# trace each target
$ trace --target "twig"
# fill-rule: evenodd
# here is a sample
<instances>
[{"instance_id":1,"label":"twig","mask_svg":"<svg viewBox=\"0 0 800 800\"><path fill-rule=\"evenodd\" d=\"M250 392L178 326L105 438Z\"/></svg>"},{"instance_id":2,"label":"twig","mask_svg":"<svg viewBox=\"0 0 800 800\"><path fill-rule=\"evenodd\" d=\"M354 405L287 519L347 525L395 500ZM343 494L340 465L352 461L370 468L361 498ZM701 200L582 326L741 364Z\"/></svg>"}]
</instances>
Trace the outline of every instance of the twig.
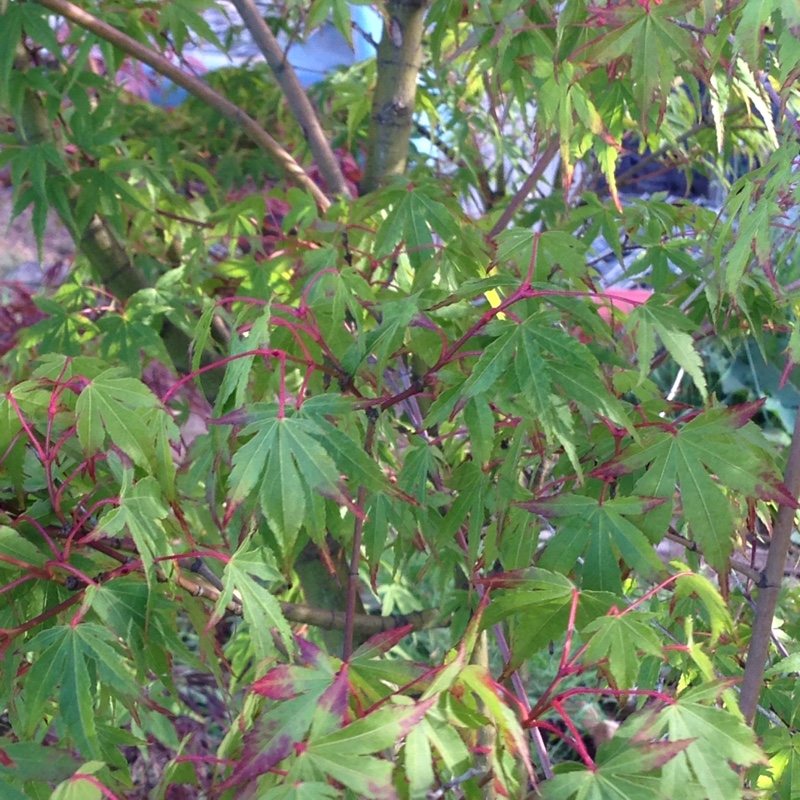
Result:
<instances>
[{"instance_id":1,"label":"twig","mask_svg":"<svg viewBox=\"0 0 800 800\"><path fill-rule=\"evenodd\" d=\"M665 538L675 542L688 551L697 553L702 558L703 554L697 543L688 539L677 532L671 526L665 534ZM743 575L755 583L758 584L762 577L762 573L750 566L730 559L729 563L731 569Z\"/></svg>"},{"instance_id":2,"label":"twig","mask_svg":"<svg viewBox=\"0 0 800 800\"><path fill-rule=\"evenodd\" d=\"M451 620L442 617L436 609L386 616L376 616L365 614L353 614L351 619L354 632L367 637L411 624L413 630L422 630L437 627L447 627ZM280 601L282 615L290 622L310 625L325 630L344 630L347 618L346 612L326 610L299 604ZM198 597L214 602L219 599L220 591L204 581L194 580L180 573L175 579L180 587L194 597ZM237 616L242 616L242 605L235 597L226 608L228 612ZM167 581L166 576L159 574L159 581Z\"/></svg>"},{"instance_id":3,"label":"twig","mask_svg":"<svg viewBox=\"0 0 800 800\"><path fill-rule=\"evenodd\" d=\"M312 195L319 208L324 211L330 207L329 199L288 152L253 119L240 108L219 94L202 81L186 73L157 52L130 37L67 0L34 0L40 5L80 26L152 68L156 72L200 99L238 126L260 147L270 154L282 168L289 178Z\"/></svg>"},{"instance_id":4,"label":"twig","mask_svg":"<svg viewBox=\"0 0 800 800\"><path fill-rule=\"evenodd\" d=\"M367 637L411 624L413 630L422 630L437 627L447 627L450 623L449 619L443 618L435 608L424 611L393 615L384 617L365 614L353 614L351 618L354 632ZM288 621L303 624L308 624L326 630L344 630L347 617L346 612L328 610L309 607L302 604L289 603L281 601L280 605L282 613Z\"/></svg>"},{"instance_id":5,"label":"twig","mask_svg":"<svg viewBox=\"0 0 800 800\"><path fill-rule=\"evenodd\" d=\"M459 155L457 151L425 125L415 121L415 128L418 134L430 142L452 163L461 169L470 170L471 166L463 156ZM478 182L478 191L487 209L491 209L501 195L497 194L490 186L488 170L483 164L479 163L474 166L474 173ZM476 154L479 155L478 149L476 145Z\"/></svg>"},{"instance_id":6,"label":"twig","mask_svg":"<svg viewBox=\"0 0 800 800\"><path fill-rule=\"evenodd\" d=\"M347 661L352 653L355 626L359 571L361 556L361 547L364 521L362 516L357 516L354 525L354 529L350 567L348 576L343 651L342 660ZM366 431L364 449L370 455L374 442L375 426L375 419L370 417ZM366 498L366 489L362 484L358 491L356 504L362 509Z\"/></svg>"},{"instance_id":7,"label":"twig","mask_svg":"<svg viewBox=\"0 0 800 800\"><path fill-rule=\"evenodd\" d=\"M318 117L298 79L294 69L287 59L276 38L262 17L253 0L232 0L245 25L274 73L292 112L307 138L310 147L328 189L333 194L349 198L350 194L344 176L321 126Z\"/></svg>"},{"instance_id":8,"label":"twig","mask_svg":"<svg viewBox=\"0 0 800 800\"><path fill-rule=\"evenodd\" d=\"M545 170L559 151L559 140L555 135L532 169L530 174L511 200L489 233L489 238L493 239L504 230L520 206L528 196L541 178Z\"/></svg>"},{"instance_id":9,"label":"twig","mask_svg":"<svg viewBox=\"0 0 800 800\"><path fill-rule=\"evenodd\" d=\"M387 616L375 616L367 614L352 614L351 621L353 631L366 637L408 625L414 630L419 630L449 626L450 620L434 609ZM280 601L281 612L289 622L311 625L326 630L344 630L347 619L346 612L326 610L295 603ZM202 598L214 602L218 601L222 591L220 580L200 559L196 559L189 568L204 580L196 580L179 571L173 578L181 588L192 596ZM235 593L233 598L226 608L228 612L237 616L242 616L242 603ZM120 554L106 553L122 563L131 571L127 557ZM162 583L170 580L160 568L156 573L157 580ZM143 567L139 564L132 569L141 573Z\"/></svg>"},{"instance_id":10,"label":"twig","mask_svg":"<svg viewBox=\"0 0 800 800\"><path fill-rule=\"evenodd\" d=\"M440 788L428 794L428 800L441 800L449 790L453 789L473 778L482 776L487 773L481 769L473 767L469 769L464 773L443 784Z\"/></svg>"},{"instance_id":11,"label":"twig","mask_svg":"<svg viewBox=\"0 0 800 800\"><path fill-rule=\"evenodd\" d=\"M732 577L743 597L752 610L755 611L757 607L752 595L735 574ZM771 635L771 640L776 649L784 659L789 656L789 652L774 632Z\"/></svg>"}]
</instances>

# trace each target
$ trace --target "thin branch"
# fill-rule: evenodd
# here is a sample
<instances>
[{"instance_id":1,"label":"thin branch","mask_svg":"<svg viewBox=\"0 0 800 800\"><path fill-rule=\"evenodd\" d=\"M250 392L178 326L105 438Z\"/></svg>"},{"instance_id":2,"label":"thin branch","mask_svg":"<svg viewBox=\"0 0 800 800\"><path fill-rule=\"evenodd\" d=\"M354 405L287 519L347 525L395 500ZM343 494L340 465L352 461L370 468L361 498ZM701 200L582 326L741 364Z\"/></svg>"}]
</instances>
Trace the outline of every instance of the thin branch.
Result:
<instances>
[{"instance_id":1,"label":"thin branch","mask_svg":"<svg viewBox=\"0 0 800 800\"><path fill-rule=\"evenodd\" d=\"M287 59L276 38L265 22L253 0L231 0L256 44L274 73L295 118L302 128L321 173L331 194L351 197L346 181L314 109L298 79L294 69Z\"/></svg>"},{"instance_id":2,"label":"thin branch","mask_svg":"<svg viewBox=\"0 0 800 800\"><path fill-rule=\"evenodd\" d=\"M784 484L791 501L781 502L770 543L766 564L759 585L757 604L741 689L740 708L748 724L752 724L755 716L766 664L769 653L774 615L781 590L785 564L791 542L791 535L795 525L796 501L800 493L800 412L796 419L787 462Z\"/></svg>"},{"instance_id":3,"label":"thin branch","mask_svg":"<svg viewBox=\"0 0 800 800\"><path fill-rule=\"evenodd\" d=\"M34 0L52 12L62 16L152 68L155 72L167 78L213 108L243 130L255 143L273 157L292 181L312 195L320 210L325 211L331 206L329 199L288 152L253 119L240 108L219 94L202 81L184 72L156 51L142 44L82 9L67 0Z\"/></svg>"},{"instance_id":4,"label":"thin branch","mask_svg":"<svg viewBox=\"0 0 800 800\"><path fill-rule=\"evenodd\" d=\"M479 150L475 141L476 163L473 167L467 162L466 158L458 154L458 152L439 136L426 126L415 121L415 129L417 133L431 143L452 163L461 169L473 172L478 183L478 192L487 210L491 209L501 195L491 188L489 181L489 173L485 166L479 161Z\"/></svg>"},{"instance_id":5,"label":"thin branch","mask_svg":"<svg viewBox=\"0 0 800 800\"><path fill-rule=\"evenodd\" d=\"M281 611L288 622L311 625L326 630L345 630L348 619L354 632L366 637L408 625L412 626L413 630L419 630L449 626L450 620L435 609L387 616L377 616L366 614L353 614L348 616L346 612L315 608L306 605L280 601ZM176 583L192 596L217 602L221 594L221 583L218 577L206 567L202 559L196 559L189 568L204 580L196 580L181 572L175 576ZM225 609L236 616L242 616L242 603L234 592L234 597ZM157 581L167 582L168 578L162 571L157 570Z\"/></svg>"},{"instance_id":6,"label":"thin branch","mask_svg":"<svg viewBox=\"0 0 800 800\"><path fill-rule=\"evenodd\" d=\"M449 626L451 620L441 617L439 610L431 609L425 611L385 616L378 616L366 614L353 614L352 619L354 632L367 637L411 624L414 631ZM308 624L326 630L345 630L346 612L313 608L302 604L289 603L281 601L280 605L282 612L288 621L303 624Z\"/></svg>"},{"instance_id":7,"label":"thin branch","mask_svg":"<svg viewBox=\"0 0 800 800\"><path fill-rule=\"evenodd\" d=\"M702 558L703 554L697 543L688 539L677 532L674 528L670 527L666 533L665 538L678 544L688 551L696 553ZM756 569L746 564L731 559L729 563L731 569L743 575L750 580L757 584L761 580L762 574Z\"/></svg>"},{"instance_id":8,"label":"thin branch","mask_svg":"<svg viewBox=\"0 0 800 800\"><path fill-rule=\"evenodd\" d=\"M446 782L438 789L428 794L428 800L441 800L445 795L449 791L456 788L470 779L483 776L489 774L482 769L474 767L469 769L464 773Z\"/></svg>"},{"instance_id":9,"label":"thin branch","mask_svg":"<svg viewBox=\"0 0 800 800\"><path fill-rule=\"evenodd\" d=\"M750 608L755 612L757 609L757 605L751 593L738 577L737 575L733 574L732 577L736 585ZM786 658L790 655L784 644L780 640L777 635L773 632L770 637L773 645L780 654L782 658Z\"/></svg>"},{"instance_id":10,"label":"thin branch","mask_svg":"<svg viewBox=\"0 0 800 800\"><path fill-rule=\"evenodd\" d=\"M559 140L555 135L532 169L530 174L523 184L511 200L489 233L489 238L492 239L505 229L521 205L532 191L559 150Z\"/></svg>"},{"instance_id":11,"label":"thin branch","mask_svg":"<svg viewBox=\"0 0 800 800\"><path fill-rule=\"evenodd\" d=\"M364 521L362 516L357 516L354 525L350 567L348 575L343 651L342 660L347 661L352 653L356 614L356 607L358 596L358 590L359 568L361 556L361 547ZM374 443L375 421L371 416L368 423L365 439L364 449L368 455L371 455ZM357 506L362 509L366 498L366 489L363 485L359 487L357 498Z\"/></svg>"}]
</instances>

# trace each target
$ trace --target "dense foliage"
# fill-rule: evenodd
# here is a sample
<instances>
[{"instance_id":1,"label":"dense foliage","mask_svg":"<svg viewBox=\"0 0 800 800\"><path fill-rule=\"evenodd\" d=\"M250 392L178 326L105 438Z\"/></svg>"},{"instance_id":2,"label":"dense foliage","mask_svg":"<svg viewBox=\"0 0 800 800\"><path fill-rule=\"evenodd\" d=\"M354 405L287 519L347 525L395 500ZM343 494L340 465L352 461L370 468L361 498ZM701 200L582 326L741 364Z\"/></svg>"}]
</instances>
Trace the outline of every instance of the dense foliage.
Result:
<instances>
[{"instance_id":1,"label":"dense foliage","mask_svg":"<svg viewBox=\"0 0 800 800\"><path fill-rule=\"evenodd\" d=\"M277 44L330 24L351 38L349 7L341 0L271 6L265 21L249 0L234 3L268 62L199 76L183 48L202 39L227 48L207 22L207 2L7 0L0 5L0 164L10 171L16 213L30 206L40 240L53 210L73 235L78 253L65 284L38 297L3 357L0 405L0 712L0 795L4 798L490 798L794 798L800 774L796 726L800 638L800 600L788 559L800 480L794 366L800 355L797 193L800 15L792 3L634 0L551 3L385 0L385 32L375 58L332 74L304 93ZM167 77L191 95L175 109L156 108L145 97Z\"/></svg>"}]
</instances>

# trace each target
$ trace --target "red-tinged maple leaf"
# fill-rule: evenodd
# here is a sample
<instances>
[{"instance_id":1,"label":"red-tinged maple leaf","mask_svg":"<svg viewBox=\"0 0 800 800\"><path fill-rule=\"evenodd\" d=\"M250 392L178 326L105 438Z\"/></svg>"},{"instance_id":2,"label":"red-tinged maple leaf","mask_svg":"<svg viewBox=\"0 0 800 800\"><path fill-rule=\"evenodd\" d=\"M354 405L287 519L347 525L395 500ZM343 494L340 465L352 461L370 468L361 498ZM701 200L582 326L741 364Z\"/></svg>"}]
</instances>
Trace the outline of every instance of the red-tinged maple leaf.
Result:
<instances>
[{"instance_id":1,"label":"red-tinged maple leaf","mask_svg":"<svg viewBox=\"0 0 800 800\"><path fill-rule=\"evenodd\" d=\"M273 699L287 699L295 696L298 692L295 674L303 669L286 665L281 665L271 670L264 676L253 683L251 688L254 693Z\"/></svg>"},{"instance_id":2,"label":"red-tinged maple leaf","mask_svg":"<svg viewBox=\"0 0 800 800\"><path fill-rule=\"evenodd\" d=\"M256 720L254 727L245 734L242 756L229 778L220 785L220 791L248 783L271 769L297 751L296 746L303 742L310 726L319 697L312 694L297 697L280 704Z\"/></svg>"},{"instance_id":3,"label":"red-tinged maple leaf","mask_svg":"<svg viewBox=\"0 0 800 800\"><path fill-rule=\"evenodd\" d=\"M413 630L413 625L409 624L389 630L380 632L371 637L353 653L353 658L367 659L377 657L386 653L394 647Z\"/></svg>"},{"instance_id":4,"label":"red-tinged maple leaf","mask_svg":"<svg viewBox=\"0 0 800 800\"><path fill-rule=\"evenodd\" d=\"M345 663L330 686L325 690L318 703L312 735L319 735L319 729L323 728L327 731L333 730L347 723L348 700L350 695L349 682L349 665ZM317 725L317 718L324 720L321 724Z\"/></svg>"}]
</instances>

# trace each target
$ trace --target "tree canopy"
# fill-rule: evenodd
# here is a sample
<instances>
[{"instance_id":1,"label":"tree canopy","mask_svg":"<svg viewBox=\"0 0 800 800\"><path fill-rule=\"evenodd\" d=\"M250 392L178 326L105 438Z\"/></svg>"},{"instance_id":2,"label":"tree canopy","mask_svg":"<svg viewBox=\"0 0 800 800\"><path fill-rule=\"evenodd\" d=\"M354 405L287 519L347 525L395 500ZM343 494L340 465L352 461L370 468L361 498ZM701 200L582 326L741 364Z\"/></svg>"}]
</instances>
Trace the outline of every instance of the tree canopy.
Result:
<instances>
[{"instance_id":1,"label":"tree canopy","mask_svg":"<svg viewBox=\"0 0 800 800\"><path fill-rule=\"evenodd\" d=\"M800 645L796 515L800 487L798 206L800 6L771 0L568 0L561 2L386 0L372 8L383 32L377 42L344 0L277 2L4 0L0 8L0 161L13 187L13 215L30 208L39 247L55 214L75 242L75 257L63 284L36 292L4 280L0 420L0 776L3 798L544 798L605 800L795 798L800 771L796 725ZM304 85L286 54L298 42L317 47L326 32L373 46L371 55ZM241 52L242 36L250 48L237 65L203 72L198 51Z\"/></svg>"}]
</instances>

